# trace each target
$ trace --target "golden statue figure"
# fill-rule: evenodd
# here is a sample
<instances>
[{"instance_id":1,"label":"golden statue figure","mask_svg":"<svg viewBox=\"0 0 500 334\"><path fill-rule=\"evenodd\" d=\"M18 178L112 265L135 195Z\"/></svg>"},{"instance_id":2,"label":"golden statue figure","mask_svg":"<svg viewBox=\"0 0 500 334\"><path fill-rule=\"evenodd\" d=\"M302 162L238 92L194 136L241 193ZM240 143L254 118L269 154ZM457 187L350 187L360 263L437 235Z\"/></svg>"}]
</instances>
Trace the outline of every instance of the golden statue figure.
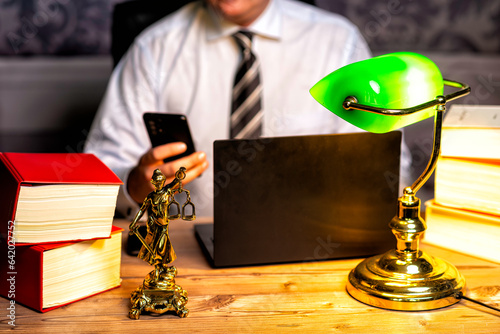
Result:
<instances>
[{"instance_id":1,"label":"golden statue figure","mask_svg":"<svg viewBox=\"0 0 500 334\"><path fill-rule=\"evenodd\" d=\"M138 213L129 227L129 234L135 234L142 244L138 257L153 265L154 269L145 278L142 285L133 292L131 297L132 307L128 316L133 319L138 319L142 311L162 314L168 311L174 311L181 317L185 317L189 314L185 306L188 300L186 291L179 286L175 284L176 268L168 265L176 259L176 255L170 241L168 230L169 221L181 217L185 220L195 220L195 208L190 199L190 192L182 188L182 181L185 177L186 168L182 167L175 173L175 179L170 183L164 186L166 178L158 168L154 171L151 181L155 189L145 199ZM148 214L146 239L138 232L138 222L146 211ZM175 199L174 194L184 192L188 195L182 209ZM191 215L186 214L186 209L192 209ZM175 214L170 213L175 210Z\"/></svg>"}]
</instances>

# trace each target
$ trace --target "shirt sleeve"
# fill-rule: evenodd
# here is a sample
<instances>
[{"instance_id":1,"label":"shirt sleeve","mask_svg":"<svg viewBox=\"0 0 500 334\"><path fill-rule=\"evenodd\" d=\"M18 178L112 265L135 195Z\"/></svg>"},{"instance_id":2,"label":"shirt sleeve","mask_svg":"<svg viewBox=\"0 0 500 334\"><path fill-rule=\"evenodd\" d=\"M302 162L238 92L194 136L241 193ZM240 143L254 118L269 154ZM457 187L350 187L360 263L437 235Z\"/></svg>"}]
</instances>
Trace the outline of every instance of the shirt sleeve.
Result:
<instances>
[{"instance_id":1,"label":"shirt sleeve","mask_svg":"<svg viewBox=\"0 0 500 334\"><path fill-rule=\"evenodd\" d=\"M349 59L347 60L351 63L371 58L372 56L371 52L368 45L366 41L357 28L352 32L352 37L349 43L352 45L348 45L348 50L349 50L348 54Z\"/></svg>"},{"instance_id":2,"label":"shirt sleeve","mask_svg":"<svg viewBox=\"0 0 500 334\"><path fill-rule=\"evenodd\" d=\"M157 110L155 98L156 83L151 52L143 46L134 44L129 51L115 69L109 81L107 90L93 123L85 145L85 152L92 153L101 159L125 183L120 188L117 204L117 211L129 218L134 215L138 208L138 204L133 201L127 192L127 179L131 169L135 166L142 155L150 148L148 136L143 123L142 116L144 112Z\"/></svg>"}]
</instances>

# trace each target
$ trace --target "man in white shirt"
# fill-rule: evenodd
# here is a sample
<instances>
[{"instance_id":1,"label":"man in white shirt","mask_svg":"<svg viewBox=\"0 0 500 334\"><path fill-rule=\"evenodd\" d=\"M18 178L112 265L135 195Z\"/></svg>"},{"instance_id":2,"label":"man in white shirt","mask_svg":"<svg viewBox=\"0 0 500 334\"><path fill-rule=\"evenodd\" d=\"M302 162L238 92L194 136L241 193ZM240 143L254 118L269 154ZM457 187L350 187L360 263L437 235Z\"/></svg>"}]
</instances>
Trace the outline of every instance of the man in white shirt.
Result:
<instances>
[{"instance_id":1,"label":"man in white shirt","mask_svg":"<svg viewBox=\"0 0 500 334\"><path fill-rule=\"evenodd\" d=\"M208 168L213 156L212 147L214 139L228 139L232 87L237 66L241 58L240 50L232 35L243 28L253 33L252 51L260 61L263 116L263 137L276 136L354 132L359 130L326 110L309 95L309 89L325 75L349 63L369 58L370 51L356 27L344 18L300 2L289 0L208 0L189 4L173 14L159 21L139 36L127 54L118 65L111 77L107 91L88 138L85 151L97 154L125 183L120 192L117 209L129 217L135 214L137 206L152 189L149 181L155 168L160 168L169 179L181 165L188 169L186 178L199 216L212 216L213 174ZM152 149L142 119L142 114L149 111L186 114L188 119L198 152L170 163L163 164L163 159L185 150L185 146L179 143L160 146Z\"/></svg>"}]
</instances>

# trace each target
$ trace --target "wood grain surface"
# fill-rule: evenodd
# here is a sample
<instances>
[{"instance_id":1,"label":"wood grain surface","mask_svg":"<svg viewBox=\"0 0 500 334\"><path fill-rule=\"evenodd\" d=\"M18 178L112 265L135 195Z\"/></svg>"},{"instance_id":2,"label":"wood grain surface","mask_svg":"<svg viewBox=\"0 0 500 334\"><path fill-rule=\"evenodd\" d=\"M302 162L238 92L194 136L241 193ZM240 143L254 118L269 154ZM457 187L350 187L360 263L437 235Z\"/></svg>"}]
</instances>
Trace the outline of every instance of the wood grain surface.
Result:
<instances>
[{"instance_id":1,"label":"wood grain surface","mask_svg":"<svg viewBox=\"0 0 500 334\"><path fill-rule=\"evenodd\" d=\"M465 300L444 309L422 312L389 311L368 306L355 300L348 295L345 289L348 272L362 260L355 259L220 269L211 268L194 236L193 222L171 221L170 234L178 258L173 264L179 269L176 282L189 292L188 308L190 312L188 318L180 318L173 314L155 315L142 314L139 320L128 319L130 293L140 285L151 267L141 260L123 253L121 270L122 282L121 287L42 314L17 304L15 311L15 328L8 324L7 311L9 299L0 298L0 331L14 330L27 333L66 333L75 332L90 333L113 332L154 333L158 332L179 333L259 333L263 332L280 333L421 333L426 332L449 333L500 333L500 313ZM469 296L496 307L500 307L500 265L424 244L422 248L430 254L443 258L454 264L466 278ZM125 242L128 225L127 221L115 221L117 225L126 229L123 236Z\"/></svg>"}]
</instances>

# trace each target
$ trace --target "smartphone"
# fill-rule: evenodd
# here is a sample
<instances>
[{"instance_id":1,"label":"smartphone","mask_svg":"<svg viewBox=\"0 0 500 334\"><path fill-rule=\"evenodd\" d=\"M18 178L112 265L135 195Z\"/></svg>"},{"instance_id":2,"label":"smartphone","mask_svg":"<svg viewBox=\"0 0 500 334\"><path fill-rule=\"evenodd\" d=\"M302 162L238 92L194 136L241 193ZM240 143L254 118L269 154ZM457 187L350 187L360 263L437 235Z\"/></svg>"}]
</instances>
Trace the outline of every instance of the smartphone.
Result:
<instances>
[{"instance_id":1,"label":"smartphone","mask_svg":"<svg viewBox=\"0 0 500 334\"><path fill-rule=\"evenodd\" d=\"M179 155L164 159L164 162L172 161L188 155L195 152L195 149L186 116L181 114L169 114L153 112L147 112L143 114L143 118L152 146L154 147L168 143L175 142L184 142L187 146L187 150ZM142 244L136 235L129 235L126 246L126 251L128 255L137 256L141 248ZM141 225L139 227L139 231L143 236L147 234L147 226Z\"/></svg>"},{"instance_id":2,"label":"smartphone","mask_svg":"<svg viewBox=\"0 0 500 334\"><path fill-rule=\"evenodd\" d=\"M164 159L164 162L169 162L189 155L195 152L195 149L190 130L186 116L181 114L174 114L151 112L147 112L143 114L143 118L151 143L153 147L173 142L184 142L187 146L187 150L184 152L178 155Z\"/></svg>"}]
</instances>

